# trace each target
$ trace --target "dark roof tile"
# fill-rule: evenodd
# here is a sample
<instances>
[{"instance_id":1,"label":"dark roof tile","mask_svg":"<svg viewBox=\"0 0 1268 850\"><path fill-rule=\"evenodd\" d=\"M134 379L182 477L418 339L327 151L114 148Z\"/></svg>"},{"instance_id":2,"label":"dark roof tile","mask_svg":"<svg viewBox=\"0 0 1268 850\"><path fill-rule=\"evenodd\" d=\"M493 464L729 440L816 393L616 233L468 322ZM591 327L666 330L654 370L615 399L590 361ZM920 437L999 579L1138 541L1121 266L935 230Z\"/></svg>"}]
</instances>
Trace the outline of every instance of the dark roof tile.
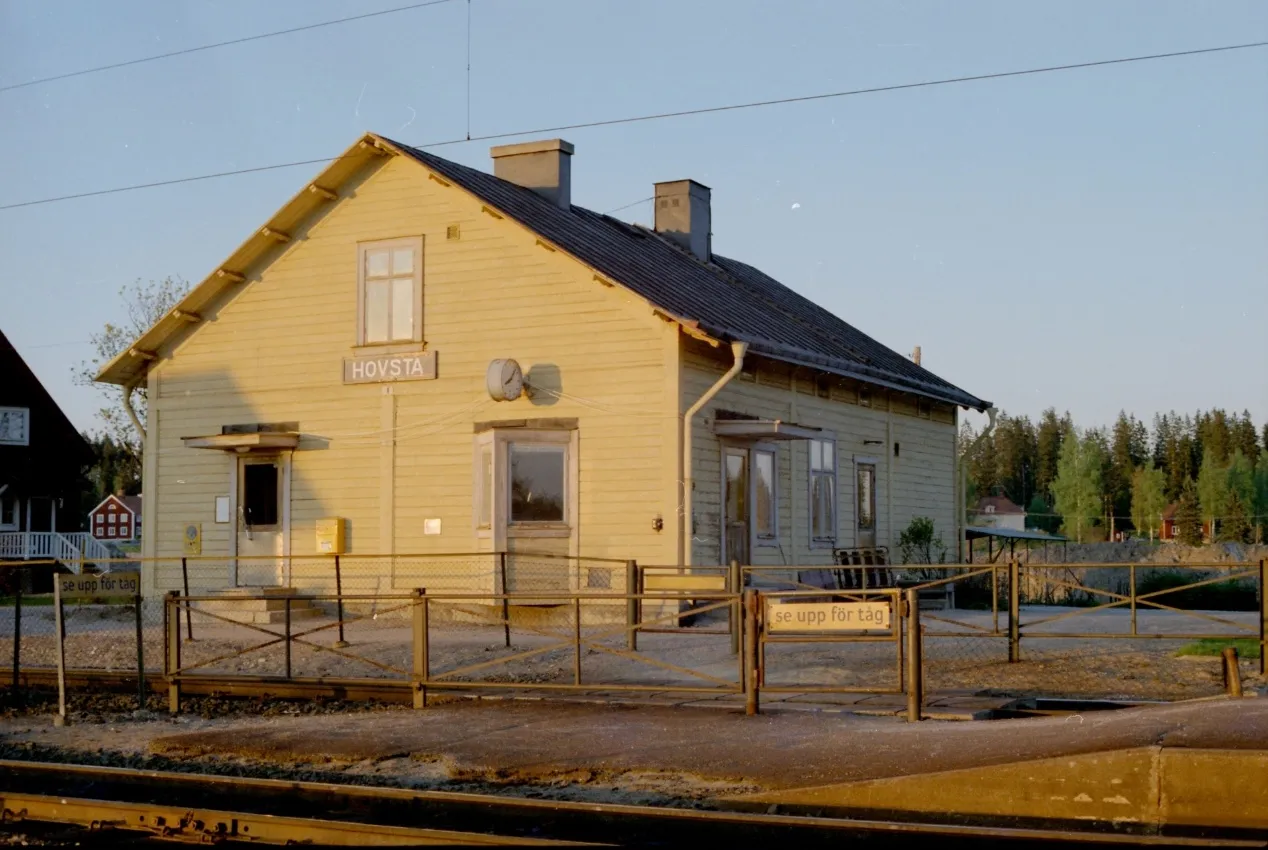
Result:
<instances>
[{"instance_id":1,"label":"dark roof tile","mask_svg":"<svg viewBox=\"0 0 1268 850\"><path fill-rule=\"evenodd\" d=\"M962 390L887 347L752 266L716 255L707 264L653 232L578 206L566 210L529 190L489 174L395 142L390 142L428 168L455 183L605 275L677 317L696 321L704 332L724 340L747 342L755 353L788 362L818 367L833 373L920 394L967 407L984 409L990 404Z\"/></svg>"}]
</instances>

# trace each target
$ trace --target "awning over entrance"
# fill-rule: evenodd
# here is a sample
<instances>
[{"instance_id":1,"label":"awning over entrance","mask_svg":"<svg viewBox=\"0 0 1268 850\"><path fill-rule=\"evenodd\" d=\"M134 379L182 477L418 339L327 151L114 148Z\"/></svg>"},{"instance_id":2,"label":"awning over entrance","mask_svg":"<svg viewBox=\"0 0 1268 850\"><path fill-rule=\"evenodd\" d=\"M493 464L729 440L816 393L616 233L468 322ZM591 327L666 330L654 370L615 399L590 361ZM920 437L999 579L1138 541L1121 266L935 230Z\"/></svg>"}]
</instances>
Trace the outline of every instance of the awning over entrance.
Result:
<instances>
[{"instance_id":1,"label":"awning over entrance","mask_svg":"<svg viewBox=\"0 0 1268 850\"><path fill-rule=\"evenodd\" d=\"M776 440L798 440L819 438L822 434L821 429L798 425L780 420L740 419L716 419L713 426L714 434L720 437L769 441Z\"/></svg>"},{"instance_id":2,"label":"awning over entrance","mask_svg":"<svg viewBox=\"0 0 1268 850\"><path fill-rule=\"evenodd\" d=\"M298 446L300 437L299 432L257 432L253 433L234 433L203 436L182 437L182 442L189 448L210 449L243 453L253 451L283 449L293 449Z\"/></svg>"}]
</instances>

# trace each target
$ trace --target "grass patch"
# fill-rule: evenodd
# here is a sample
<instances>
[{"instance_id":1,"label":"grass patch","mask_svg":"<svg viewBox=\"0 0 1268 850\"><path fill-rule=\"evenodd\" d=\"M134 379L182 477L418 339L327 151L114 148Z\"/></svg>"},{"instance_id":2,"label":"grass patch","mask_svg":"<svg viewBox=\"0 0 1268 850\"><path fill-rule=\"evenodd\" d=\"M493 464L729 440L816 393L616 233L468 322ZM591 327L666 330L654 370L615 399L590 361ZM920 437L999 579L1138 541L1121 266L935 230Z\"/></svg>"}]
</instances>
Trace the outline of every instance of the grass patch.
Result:
<instances>
[{"instance_id":1,"label":"grass patch","mask_svg":"<svg viewBox=\"0 0 1268 850\"><path fill-rule=\"evenodd\" d=\"M23 595L22 597L22 603L23 607L43 606L52 606L55 598L51 595ZM0 596L0 608L12 608L15 604L15 596Z\"/></svg>"},{"instance_id":2,"label":"grass patch","mask_svg":"<svg viewBox=\"0 0 1268 850\"><path fill-rule=\"evenodd\" d=\"M1231 638L1229 639L1202 639L1184 646L1177 652L1177 656L1198 656L1219 657L1225 647L1232 646L1236 648L1240 659L1259 659L1261 648L1258 641L1253 638Z\"/></svg>"}]
</instances>

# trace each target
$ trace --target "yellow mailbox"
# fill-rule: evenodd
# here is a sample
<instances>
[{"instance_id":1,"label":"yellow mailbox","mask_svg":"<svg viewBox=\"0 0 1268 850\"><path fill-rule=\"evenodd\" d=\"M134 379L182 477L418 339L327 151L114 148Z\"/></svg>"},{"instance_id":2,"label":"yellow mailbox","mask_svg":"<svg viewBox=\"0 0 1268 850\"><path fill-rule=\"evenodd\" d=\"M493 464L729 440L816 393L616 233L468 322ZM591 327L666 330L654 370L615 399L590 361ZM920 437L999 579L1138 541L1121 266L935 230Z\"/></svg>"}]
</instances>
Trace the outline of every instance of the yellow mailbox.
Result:
<instances>
[{"instance_id":1,"label":"yellow mailbox","mask_svg":"<svg viewBox=\"0 0 1268 850\"><path fill-rule=\"evenodd\" d=\"M316 549L319 554L343 554L345 550L345 538L346 520L341 517L331 517L316 520Z\"/></svg>"}]
</instances>

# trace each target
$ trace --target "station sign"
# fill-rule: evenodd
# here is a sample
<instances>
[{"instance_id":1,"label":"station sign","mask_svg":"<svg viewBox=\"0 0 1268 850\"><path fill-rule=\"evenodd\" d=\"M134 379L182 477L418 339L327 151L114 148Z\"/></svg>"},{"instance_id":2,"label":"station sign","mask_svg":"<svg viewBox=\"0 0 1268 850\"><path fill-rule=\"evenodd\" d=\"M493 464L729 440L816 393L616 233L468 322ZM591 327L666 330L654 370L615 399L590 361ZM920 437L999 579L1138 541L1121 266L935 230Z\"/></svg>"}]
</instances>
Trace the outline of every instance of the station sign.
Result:
<instances>
[{"instance_id":1,"label":"station sign","mask_svg":"<svg viewBox=\"0 0 1268 850\"><path fill-rule=\"evenodd\" d=\"M115 572L111 573L75 575L71 573L57 576L59 595L64 600L75 600L92 599L106 601L131 601L141 593L140 572Z\"/></svg>"},{"instance_id":2,"label":"station sign","mask_svg":"<svg viewBox=\"0 0 1268 850\"><path fill-rule=\"evenodd\" d=\"M766 622L767 632L775 633L863 631L868 630L889 630L891 622L891 606L888 601L870 602L825 602L808 603L772 600L768 604Z\"/></svg>"}]
</instances>

